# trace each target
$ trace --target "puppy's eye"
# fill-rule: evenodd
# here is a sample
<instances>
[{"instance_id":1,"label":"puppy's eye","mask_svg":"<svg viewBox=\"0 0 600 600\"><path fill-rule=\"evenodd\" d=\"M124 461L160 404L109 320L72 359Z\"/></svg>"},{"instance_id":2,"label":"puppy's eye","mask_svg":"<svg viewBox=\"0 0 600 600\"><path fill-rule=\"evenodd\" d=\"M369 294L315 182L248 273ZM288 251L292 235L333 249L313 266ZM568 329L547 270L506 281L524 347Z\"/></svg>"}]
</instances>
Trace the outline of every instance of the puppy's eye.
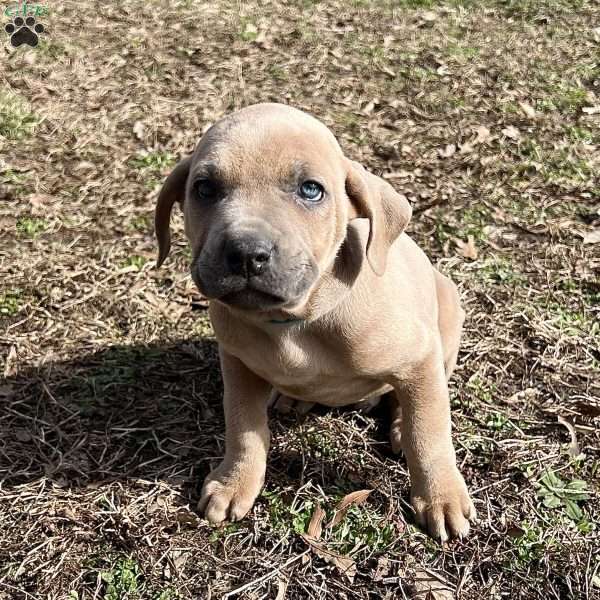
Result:
<instances>
[{"instance_id":1,"label":"puppy's eye","mask_svg":"<svg viewBox=\"0 0 600 600\"><path fill-rule=\"evenodd\" d=\"M210 200L214 199L219 195L220 189L218 183L213 180L204 178L196 180L194 184L194 188L196 195L199 199L206 200Z\"/></svg>"},{"instance_id":2,"label":"puppy's eye","mask_svg":"<svg viewBox=\"0 0 600 600\"><path fill-rule=\"evenodd\" d=\"M322 185L316 182L311 180L307 180L300 185L299 192L300 197L305 200L311 202L315 203L320 201L323 197L324 193L324 189Z\"/></svg>"}]
</instances>

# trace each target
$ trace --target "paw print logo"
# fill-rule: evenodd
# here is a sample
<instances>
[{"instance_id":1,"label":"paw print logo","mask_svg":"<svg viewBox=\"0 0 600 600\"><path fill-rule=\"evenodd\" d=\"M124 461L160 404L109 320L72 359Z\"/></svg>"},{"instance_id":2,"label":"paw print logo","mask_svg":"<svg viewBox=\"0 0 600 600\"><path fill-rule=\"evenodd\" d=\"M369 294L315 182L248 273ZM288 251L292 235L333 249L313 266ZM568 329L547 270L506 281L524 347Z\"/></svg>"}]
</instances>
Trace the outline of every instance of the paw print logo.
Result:
<instances>
[{"instance_id":1,"label":"paw print logo","mask_svg":"<svg viewBox=\"0 0 600 600\"><path fill-rule=\"evenodd\" d=\"M44 32L44 26L40 23L36 23L36 19L30 16L25 19L21 17L15 17L12 23L5 24L5 30L10 36L10 41L13 47L18 47L23 44L27 44L33 47L37 46L40 34Z\"/></svg>"}]
</instances>

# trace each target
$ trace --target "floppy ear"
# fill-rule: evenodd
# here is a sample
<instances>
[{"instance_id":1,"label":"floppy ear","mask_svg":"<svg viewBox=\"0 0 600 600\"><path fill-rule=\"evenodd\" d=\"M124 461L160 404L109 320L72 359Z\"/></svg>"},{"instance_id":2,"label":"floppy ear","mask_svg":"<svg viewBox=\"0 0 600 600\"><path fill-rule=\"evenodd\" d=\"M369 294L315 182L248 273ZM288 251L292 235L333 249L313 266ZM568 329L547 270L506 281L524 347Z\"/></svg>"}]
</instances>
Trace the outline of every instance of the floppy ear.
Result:
<instances>
[{"instance_id":1,"label":"floppy ear","mask_svg":"<svg viewBox=\"0 0 600 600\"><path fill-rule=\"evenodd\" d=\"M357 216L368 218L370 225L370 229L366 249L367 260L373 271L378 275L382 275L385 271L387 255L389 248L405 229L409 222L412 214L412 210L406 198L394 190L391 185L379 177L367 171L358 162L347 160L346 192L358 212Z\"/></svg>"},{"instance_id":2,"label":"floppy ear","mask_svg":"<svg viewBox=\"0 0 600 600\"><path fill-rule=\"evenodd\" d=\"M189 172L191 161L191 156L180 161L169 175L166 180L159 194L155 211L155 232L159 245L159 254L156 267L160 267L168 255L170 248L170 218L173 206L176 201L182 204L185 196L185 188Z\"/></svg>"}]
</instances>

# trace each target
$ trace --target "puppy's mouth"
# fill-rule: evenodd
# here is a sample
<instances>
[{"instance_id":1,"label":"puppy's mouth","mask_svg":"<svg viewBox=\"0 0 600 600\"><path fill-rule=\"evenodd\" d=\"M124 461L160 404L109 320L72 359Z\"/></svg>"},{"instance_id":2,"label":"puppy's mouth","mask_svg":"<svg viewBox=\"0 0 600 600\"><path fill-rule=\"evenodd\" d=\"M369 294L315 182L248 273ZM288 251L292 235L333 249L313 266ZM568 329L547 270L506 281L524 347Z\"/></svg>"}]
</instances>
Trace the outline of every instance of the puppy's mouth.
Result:
<instances>
[{"instance_id":1,"label":"puppy's mouth","mask_svg":"<svg viewBox=\"0 0 600 600\"><path fill-rule=\"evenodd\" d=\"M282 308L294 303L295 299L271 289L262 286L261 282L239 277L224 277L220 278L204 277L197 270L193 268L192 277L198 288L208 299L215 300L232 307L249 310L265 311Z\"/></svg>"},{"instance_id":2,"label":"puppy's mouth","mask_svg":"<svg viewBox=\"0 0 600 600\"><path fill-rule=\"evenodd\" d=\"M238 290L228 292L216 299L225 304L239 308L267 310L279 308L287 304L288 299L276 294L270 292L266 292L256 288L249 284L245 287Z\"/></svg>"}]
</instances>

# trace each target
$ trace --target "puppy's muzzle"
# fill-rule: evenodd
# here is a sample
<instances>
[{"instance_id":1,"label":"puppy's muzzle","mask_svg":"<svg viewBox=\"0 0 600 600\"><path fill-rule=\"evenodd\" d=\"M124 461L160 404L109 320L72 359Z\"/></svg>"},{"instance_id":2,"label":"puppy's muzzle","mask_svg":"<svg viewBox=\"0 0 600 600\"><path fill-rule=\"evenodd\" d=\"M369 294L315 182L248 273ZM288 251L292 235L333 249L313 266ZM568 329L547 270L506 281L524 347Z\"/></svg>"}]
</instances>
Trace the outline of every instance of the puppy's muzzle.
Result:
<instances>
[{"instance_id":1,"label":"puppy's muzzle","mask_svg":"<svg viewBox=\"0 0 600 600\"><path fill-rule=\"evenodd\" d=\"M230 231L212 240L202 251L192 271L193 276L201 292L209 298L218 300L224 303L242 308L260 310L289 307L295 305L303 296L317 277L318 269L311 257L298 249L297 245L288 243L283 239L274 239L260 230Z\"/></svg>"}]
</instances>

